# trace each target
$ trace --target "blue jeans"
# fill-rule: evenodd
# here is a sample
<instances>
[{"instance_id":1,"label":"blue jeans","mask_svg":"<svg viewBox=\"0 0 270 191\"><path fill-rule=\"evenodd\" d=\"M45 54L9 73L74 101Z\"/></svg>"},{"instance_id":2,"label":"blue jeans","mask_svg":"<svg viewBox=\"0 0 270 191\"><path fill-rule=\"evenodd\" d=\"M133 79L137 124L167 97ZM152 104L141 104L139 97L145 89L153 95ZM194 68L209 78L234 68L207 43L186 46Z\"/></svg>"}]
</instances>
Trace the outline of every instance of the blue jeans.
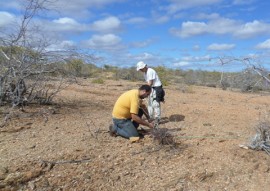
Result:
<instances>
[{"instance_id":1,"label":"blue jeans","mask_svg":"<svg viewBox=\"0 0 270 191\"><path fill-rule=\"evenodd\" d=\"M113 118L113 127L112 129L116 134L121 136L125 138L136 137L140 136L137 130L137 129L139 126L139 124L137 122L133 121L130 120L132 119L119 119ZM143 114L142 110L140 109L139 108L139 112L138 116L141 117Z\"/></svg>"}]
</instances>

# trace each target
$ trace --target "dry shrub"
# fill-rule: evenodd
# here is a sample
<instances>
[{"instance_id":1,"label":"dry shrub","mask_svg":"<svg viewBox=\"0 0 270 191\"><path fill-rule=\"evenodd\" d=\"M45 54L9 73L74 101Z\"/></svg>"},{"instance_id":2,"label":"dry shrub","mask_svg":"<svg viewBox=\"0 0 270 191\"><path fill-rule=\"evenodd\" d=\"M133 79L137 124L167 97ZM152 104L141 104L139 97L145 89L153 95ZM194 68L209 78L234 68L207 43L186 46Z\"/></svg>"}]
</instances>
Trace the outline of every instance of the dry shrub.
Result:
<instances>
[{"instance_id":1,"label":"dry shrub","mask_svg":"<svg viewBox=\"0 0 270 191\"><path fill-rule=\"evenodd\" d=\"M249 148L256 150L263 150L269 154L270 156L270 122L260 122L257 126L256 128L257 132L255 136L251 139L251 141L249 145Z\"/></svg>"},{"instance_id":2,"label":"dry shrub","mask_svg":"<svg viewBox=\"0 0 270 191\"><path fill-rule=\"evenodd\" d=\"M161 145L170 145L174 146L176 145L174 137L171 133L170 134L167 128L154 128L151 133L152 136L154 140L158 142Z\"/></svg>"},{"instance_id":3,"label":"dry shrub","mask_svg":"<svg viewBox=\"0 0 270 191\"><path fill-rule=\"evenodd\" d=\"M189 86L186 86L182 88L181 89L182 92L184 93L188 93L192 94L195 93L194 88L195 87L191 85L187 85Z\"/></svg>"}]
</instances>

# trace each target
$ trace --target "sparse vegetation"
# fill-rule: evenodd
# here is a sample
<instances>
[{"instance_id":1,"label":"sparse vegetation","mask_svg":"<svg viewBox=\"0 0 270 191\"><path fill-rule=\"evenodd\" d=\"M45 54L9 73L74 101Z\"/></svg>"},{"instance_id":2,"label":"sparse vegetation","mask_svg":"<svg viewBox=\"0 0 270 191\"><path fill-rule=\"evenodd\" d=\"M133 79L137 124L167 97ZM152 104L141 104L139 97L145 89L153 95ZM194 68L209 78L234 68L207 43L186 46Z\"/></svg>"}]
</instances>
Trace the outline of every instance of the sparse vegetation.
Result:
<instances>
[{"instance_id":1,"label":"sparse vegetation","mask_svg":"<svg viewBox=\"0 0 270 191\"><path fill-rule=\"evenodd\" d=\"M267 185L268 171L268 156L262 151L245 150L236 146L254 132L251 126L261 113L269 112L269 97L225 91L217 88L209 88L194 86L197 90L192 94L184 93L175 88L174 84L167 86L169 94L166 103L162 105L163 117L159 126L162 132L152 131L157 134L154 142L150 129L144 129L150 134L145 134L144 138L134 143L118 136L113 138L109 134L108 127L111 122L111 114L112 108L119 94L129 88L137 86L137 82L133 82L126 80L104 80L104 84L93 84L92 79L78 78L79 83L70 85L59 94L56 105L38 107L26 106L25 111L15 110L7 116L3 108L0 114L9 122L0 128L1 151L0 185L2 189L11 190L43 190L72 190L77 189L94 190L101 187L105 190L165 190L169 188L196 190L208 190L210 185L212 190L221 190L228 187L232 190L255 188L259 190ZM224 177L230 179L229 183L224 181ZM254 180L250 182L250 176Z\"/></svg>"},{"instance_id":2,"label":"sparse vegetation","mask_svg":"<svg viewBox=\"0 0 270 191\"><path fill-rule=\"evenodd\" d=\"M248 145L249 148L256 150L261 150L265 151L269 156L270 154L270 122L268 121L260 121L256 128L256 135L253 137Z\"/></svg>"},{"instance_id":3,"label":"sparse vegetation","mask_svg":"<svg viewBox=\"0 0 270 191\"><path fill-rule=\"evenodd\" d=\"M153 137L154 141L156 141L159 143L157 144L164 145L169 145L173 147L177 146L176 145L176 141L175 143L174 136L167 130L169 129L163 128L156 128L151 131L151 136Z\"/></svg>"},{"instance_id":4,"label":"sparse vegetation","mask_svg":"<svg viewBox=\"0 0 270 191\"><path fill-rule=\"evenodd\" d=\"M81 57L86 57L87 55L80 54L73 49L64 48L56 51L48 50L48 48L51 44L49 39L45 38L41 31L36 28L31 22L36 15L41 11L44 11L48 8L44 5L50 1L47 0L29 0L23 9L24 14L21 21L18 26L9 26L9 28L1 29L0 34L0 101L0 105L8 104L13 107L20 106L31 103L50 104L57 93L71 82L74 77L78 77L85 76L90 77L92 74L91 68L82 61ZM54 86L49 86L53 80ZM9 31L8 35L3 31ZM92 58L88 55L88 59Z\"/></svg>"},{"instance_id":5,"label":"sparse vegetation","mask_svg":"<svg viewBox=\"0 0 270 191\"><path fill-rule=\"evenodd\" d=\"M104 80L101 78L97 78L93 80L92 79L92 83L100 84L104 84Z\"/></svg>"}]
</instances>

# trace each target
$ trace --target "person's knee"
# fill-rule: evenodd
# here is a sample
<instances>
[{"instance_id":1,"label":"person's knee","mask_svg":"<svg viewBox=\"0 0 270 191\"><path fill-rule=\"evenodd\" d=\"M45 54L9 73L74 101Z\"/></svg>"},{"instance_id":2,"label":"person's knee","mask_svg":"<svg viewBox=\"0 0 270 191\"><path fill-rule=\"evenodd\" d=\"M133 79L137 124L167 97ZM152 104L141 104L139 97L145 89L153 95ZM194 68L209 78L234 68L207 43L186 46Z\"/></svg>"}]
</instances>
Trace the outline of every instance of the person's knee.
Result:
<instances>
[{"instance_id":1,"label":"person's knee","mask_svg":"<svg viewBox=\"0 0 270 191\"><path fill-rule=\"evenodd\" d=\"M112 127L112 131L115 132L117 131L117 125L113 123Z\"/></svg>"},{"instance_id":2,"label":"person's knee","mask_svg":"<svg viewBox=\"0 0 270 191\"><path fill-rule=\"evenodd\" d=\"M117 135L119 135L125 138L135 137L139 136L139 134L136 128L132 125L129 125L121 128L117 128Z\"/></svg>"},{"instance_id":3,"label":"person's knee","mask_svg":"<svg viewBox=\"0 0 270 191\"><path fill-rule=\"evenodd\" d=\"M130 133L128 138L133 137L139 137L139 135L137 131L136 132Z\"/></svg>"},{"instance_id":4,"label":"person's knee","mask_svg":"<svg viewBox=\"0 0 270 191\"><path fill-rule=\"evenodd\" d=\"M120 131L118 132L117 133L117 134L125 138L129 139L131 137L138 137L139 136L138 132L130 132L124 131Z\"/></svg>"}]
</instances>

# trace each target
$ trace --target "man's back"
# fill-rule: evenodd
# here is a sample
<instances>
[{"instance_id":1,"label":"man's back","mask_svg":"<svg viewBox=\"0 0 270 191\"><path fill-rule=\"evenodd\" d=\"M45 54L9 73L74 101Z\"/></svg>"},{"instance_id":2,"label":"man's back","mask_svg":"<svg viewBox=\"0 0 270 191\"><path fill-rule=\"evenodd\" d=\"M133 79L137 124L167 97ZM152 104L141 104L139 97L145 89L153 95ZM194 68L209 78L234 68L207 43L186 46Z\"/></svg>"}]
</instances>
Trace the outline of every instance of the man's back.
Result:
<instances>
[{"instance_id":1,"label":"man's back","mask_svg":"<svg viewBox=\"0 0 270 191\"><path fill-rule=\"evenodd\" d=\"M121 119L130 119L131 117L131 113L138 114L139 104L139 91L136 89L132 90L130 90L124 93L119 97L114 106L112 114L114 118Z\"/></svg>"},{"instance_id":2,"label":"man's back","mask_svg":"<svg viewBox=\"0 0 270 191\"><path fill-rule=\"evenodd\" d=\"M153 82L152 86L155 87L161 86L162 84L160 80L158 75L155 70L151 68L147 68L147 70L144 74L145 81L148 83L150 80L153 80Z\"/></svg>"}]
</instances>

